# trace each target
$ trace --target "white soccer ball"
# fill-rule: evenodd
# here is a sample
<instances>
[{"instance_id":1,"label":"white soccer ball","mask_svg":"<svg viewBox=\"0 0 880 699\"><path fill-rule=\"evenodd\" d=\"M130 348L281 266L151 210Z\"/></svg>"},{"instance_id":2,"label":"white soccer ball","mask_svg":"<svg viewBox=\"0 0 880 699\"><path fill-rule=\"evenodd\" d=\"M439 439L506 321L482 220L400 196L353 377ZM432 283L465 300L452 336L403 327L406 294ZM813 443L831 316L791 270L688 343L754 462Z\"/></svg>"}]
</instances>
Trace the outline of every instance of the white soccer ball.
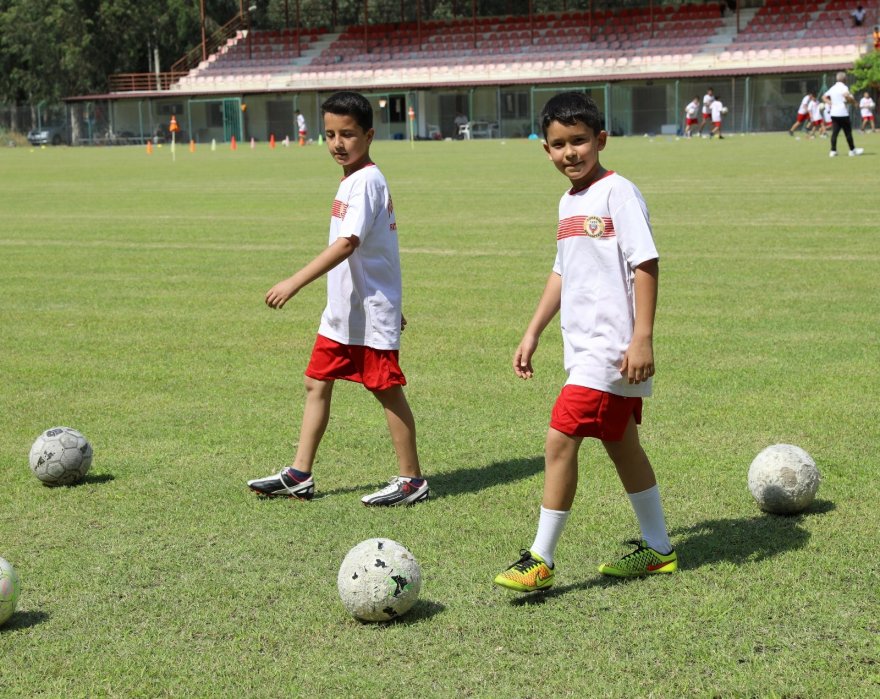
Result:
<instances>
[{"instance_id":1,"label":"white soccer ball","mask_svg":"<svg viewBox=\"0 0 880 699\"><path fill-rule=\"evenodd\" d=\"M727 107L722 107L721 109L721 113L723 114L727 114L729 110Z\"/></svg>"},{"instance_id":2,"label":"white soccer ball","mask_svg":"<svg viewBox=\"0 0 880 699\"><path fill-rule=\"evenodd\" d=\"M15 611L19 597L20 589L19 581L16 572L10 563L4 559L0 557L0 627L12 616Z\"/></svg>"},{"instance_id":3,"label":"white soccer ball","mask_svg":"<svg viewBox=\"0 0 880 699\"><path fill-rule=\"evenodd\" d=\"M748 473L748 488L762 511L778 514L792 514L802 511L813 502L820 483L820 474L814 461L806 451L797 446L786 444L776 444L763 449L751 463Z\"/></svg>"},{"instance_id":4,"label":"white soccer ball","mask_svg":"<svg viewBox=\"0 0 880 699\"><path fill-rule=\"evenodd\" d=\"M382 538L372 538L359 543L348 552L341 565L338 575L338 589L343 605L350 614L363 621L385 621L397 618L406 613L417 601L421 586L421 568L411 552L396 541Z\"/></svg>"},{"instance_id":5,"label":"white soccer ball","mask_svg":"<svg viewBox=\"0 0 880 699\"><path fill-rule=\"evenodd\" d=\"M35 476L47 486L71 485L83 479L91 466L93 454L92 448L85 436L77 430L67 427L54 427L40 434L31 447L29 458L30 467Z\"/></svg>"}]
</instances>

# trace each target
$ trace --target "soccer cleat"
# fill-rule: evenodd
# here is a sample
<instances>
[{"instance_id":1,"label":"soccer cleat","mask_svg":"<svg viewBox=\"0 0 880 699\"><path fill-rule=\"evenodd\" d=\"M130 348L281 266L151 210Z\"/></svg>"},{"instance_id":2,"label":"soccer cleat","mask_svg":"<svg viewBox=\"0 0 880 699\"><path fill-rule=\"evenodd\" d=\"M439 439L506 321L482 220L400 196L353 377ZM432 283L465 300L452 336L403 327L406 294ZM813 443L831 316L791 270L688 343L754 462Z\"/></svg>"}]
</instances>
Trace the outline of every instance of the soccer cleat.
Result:
<instances>
[{"instance_id":1,"label":"soccer cleat","mask_svg":"<svg viewBox=\"0 0 880 699\"><path fill-rule=\"evenodd\" d=\"M829 152L829 157L835 157L838 155L837 151L833 150Z\"/></svg>"},{"instance_id":2,"label":"soccer cleat","mask_svg":"<svg viewBox=\"0 0 880 699\"><path fill-rule=\"evenodd\" d=\"M396 477L389 480L389 485L371 494L361 497L362 503L367 506L388 506L411 505L428 499L429 493L428 480L422 479L422 485L417 486L412 483L413 478L403 477Z\"/></svg>"},{"instance_id":3,"label":"soccer cleat","mask_svg":"<svg viewBox=\"0 0 880 699\"><path fill-rule=\"evenodd\" d=\"M498 585L515 591L526 592L549 589L553 585L555 574L555 567L550 568L541 557L528 550L520 550L520 559L494 578L494 583Z\"/></svg>"},{"instance_id":4,"label":"soccer cleat","mask_svg":"<svg viewBox=\"0 0 880 699\"><path fill-rule=\"evenodd\" d=\"M661 554L648 546L645 540L638 541L634 540L627 542L637 546L636 550L624 556L614 564L602 564L597 568L600 573L611 576L625 578L642 576L663 573L671 573L677 571L677 556L674 549L667 554Z\"/></svg>"},{"instance_id":5,"label":"soccer cleat","mask_svg":"<svg viewBox=\"0 0 880 699\"><path fill-rule=\"evenodd\" d=\"M249 480L247 484L249 488L264 497L283 497L296 498L304 500L311 500L314 495L314 481L311 475L305 480L297 481L287 468L275 475L257 479Z\"/></svg>"},{"instance_id":6,"label":"soccer cleat","mask_svg":"<svg viewBox=\"0 0 880 699\"><path fill-rule=\"evenodd\" d=\"M849 151L849 156L858 156L862 154L863 154L864 150L863 148L856 148Z\"/></svg>"}]
</instances>

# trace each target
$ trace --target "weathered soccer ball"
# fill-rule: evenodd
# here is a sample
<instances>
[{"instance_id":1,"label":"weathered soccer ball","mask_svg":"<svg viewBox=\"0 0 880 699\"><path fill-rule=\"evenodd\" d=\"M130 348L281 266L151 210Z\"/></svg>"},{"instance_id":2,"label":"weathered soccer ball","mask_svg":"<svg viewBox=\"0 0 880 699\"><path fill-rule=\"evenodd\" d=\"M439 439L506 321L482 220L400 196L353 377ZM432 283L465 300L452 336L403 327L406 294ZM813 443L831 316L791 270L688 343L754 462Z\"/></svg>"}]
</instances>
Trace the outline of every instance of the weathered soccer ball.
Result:
<instances>
[{"instance_id":1,"label":"weathered soccer ball","mask_svg":"<svg viewBox=\"0 0 880 699\"><path fill-rule=\"evenodd\" d=\"M721 113L723 114L727 114L729 110L727 106L721 108Z\"/></svg>"},{"instance_id":2,"label":"weathered soccer ball","mask_svg":"<svg viewBox=\"0 0 880 699\"><path fill-rule=\"evenodd\" d=\"M778 514L792 514L802 511L813 502L820 483L820 474L815 463L808 453L799 447L787 444L776 444L762 450L751 463L748 474L748 488L762 511Z\"/></svg>"},{"instance_id":3,"label":"weathered soccer ball","mask_svg":"<svg viewBox=\"0 0 880 699\"><path fill-rule=\"evenodd\" d=\"M19 581L16 572L10 563L4 559L0 557L0 627L12 616L16 608L20 591Z\"/></svg>"},{"instance_id":4,"label":"weathered soccer ball","mask_svg":"<svg viewBox=\"0 0 880 699\"><path fill-rule=\"evenodd\" d=\"M406 613L417 601L421 586L421 571L418 563L410 551L400 544L390 539L374 538L359 543L348 552L341 565L338 575L338 589L343 605L350 614L363 621L385 621L397 618Z\"/></svg>"},{"instance_id":5,"label":"weathered soccer ball","mask_svg":"<svg viewBox=\"0 0 880 699\"><path fill-rule=\"evenodd\" d=\"M35 476L47 486L71 485L83 479L91 466L93 454L92 448L85 436L77 430L67 427L54 427L40 434L31 447L29 458L30 467Z\"/></svg>"}]
</instances>

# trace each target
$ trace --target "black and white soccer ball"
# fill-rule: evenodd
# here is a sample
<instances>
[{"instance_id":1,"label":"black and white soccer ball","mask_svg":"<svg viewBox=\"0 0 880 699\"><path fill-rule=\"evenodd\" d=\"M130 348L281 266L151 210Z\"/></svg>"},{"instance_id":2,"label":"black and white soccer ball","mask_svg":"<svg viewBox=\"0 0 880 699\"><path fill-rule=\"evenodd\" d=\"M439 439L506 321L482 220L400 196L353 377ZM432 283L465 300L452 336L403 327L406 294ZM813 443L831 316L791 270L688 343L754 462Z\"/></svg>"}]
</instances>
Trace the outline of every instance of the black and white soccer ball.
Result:
<instances>
[{"instance_id":1,"label":"black and white soccer ball","mask_svg":"<svg viewBox=\"0 0 880 699\"><path fill-rule=\"evenodd\" d=\"M19 581L16 572L10 563L4 559L0 557L0 627L12 616L15 611L19 597L20 589Z\"/></svg>"},{"instance_id":2,"label":"black and white soccer ball","mask_svg":"<svg viewBox=\"0 0 880 699\"><path fill-rule=\"evenodd\" d=\"M788 444L776 444L763 449L751 463L748 473L748 487L760 509L766 512L777 514L793 514L803 511L813 502L821 481L820 473L812 457L800 447Z\"/></svg>"},{"instance_id":3,"label":"black and white soccer ball","mask_svg":"<svg viewBox=\"0 0 880 699\"><path fill-rule=\"evenodd\" d=\"M389 539L373 538L359 543L348 552L341 565L338 575L338 588L341 600L346 610L356 618L363 621L386 621L398 618L407 612L417 601L421 586L421 569L415 558L409 550L397 542Z\"/></svg>"},{"instance_id":4,"label":"black and white soccer ball","mask_svg":"<svg viewBox=\"0 0 880 699\"><path fill-rule=\"evenodd\" d=\"M91 445L83 434L72 428L60 426L47 430L38 436L31 448L29 456L30 467L35 476L47 486L71 485L80 481L84 478L92 463L93 451Z\"/></svg>"}]
</instances>

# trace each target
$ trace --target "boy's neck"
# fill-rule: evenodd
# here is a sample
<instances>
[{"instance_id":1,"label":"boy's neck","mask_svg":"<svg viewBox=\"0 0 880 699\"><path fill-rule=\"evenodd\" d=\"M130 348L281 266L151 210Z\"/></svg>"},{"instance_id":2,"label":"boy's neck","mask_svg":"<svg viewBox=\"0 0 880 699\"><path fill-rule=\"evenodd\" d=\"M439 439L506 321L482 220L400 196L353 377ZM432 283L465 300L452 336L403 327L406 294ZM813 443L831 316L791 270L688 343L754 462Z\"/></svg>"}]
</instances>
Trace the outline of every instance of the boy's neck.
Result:
<instances>
[{"instance_id":1,"label":"boy's neck","mask_svg":"<svg viewBox=\"0 0 880 699\"><path fill-rule=\"evenodd\" d=\"M596 164L590 172L583 178L577 181L571 181L571 192L574 193L581 191L589 187L598 180L605 176L610 171L606 170L597 160Z\"/></svg>"},{"instance_id":2,"label":"boy's neck","mask_svg":"<svg viewBox=\"0 0 880 699\"><path fill-rule=\"evenodd\" d=\"M347 177L361 169L367 166L374 164L368 153L359 161L349 166L345 166L343 169L344 177Z\"/></svg>"}]
</instances>

